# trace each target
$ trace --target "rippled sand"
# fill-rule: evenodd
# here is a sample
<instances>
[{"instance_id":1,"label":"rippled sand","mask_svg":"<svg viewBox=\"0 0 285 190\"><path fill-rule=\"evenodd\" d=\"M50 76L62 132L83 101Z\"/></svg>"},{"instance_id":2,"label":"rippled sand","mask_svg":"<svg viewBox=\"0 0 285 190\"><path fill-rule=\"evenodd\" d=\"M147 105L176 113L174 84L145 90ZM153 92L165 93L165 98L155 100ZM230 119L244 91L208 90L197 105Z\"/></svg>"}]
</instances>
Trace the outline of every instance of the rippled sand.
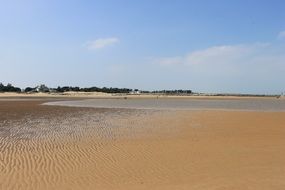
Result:
<instances>
[{"instance_id":1,"label":"rippled sand","mask_svg":"<svg viewBox=\"0 0 285 190\"><path fill-rule=\"evenodd\" d=\"M42 101L0 101L0 189L145 189L191 189L198 190L211 189L215 190L232 189L254 189L259 190L266 189L283 190L285 186L285 112L197 111L166 111L119 109L87 108L80 108L49 106L40 105Z\"/></svg>"}]
</instances>

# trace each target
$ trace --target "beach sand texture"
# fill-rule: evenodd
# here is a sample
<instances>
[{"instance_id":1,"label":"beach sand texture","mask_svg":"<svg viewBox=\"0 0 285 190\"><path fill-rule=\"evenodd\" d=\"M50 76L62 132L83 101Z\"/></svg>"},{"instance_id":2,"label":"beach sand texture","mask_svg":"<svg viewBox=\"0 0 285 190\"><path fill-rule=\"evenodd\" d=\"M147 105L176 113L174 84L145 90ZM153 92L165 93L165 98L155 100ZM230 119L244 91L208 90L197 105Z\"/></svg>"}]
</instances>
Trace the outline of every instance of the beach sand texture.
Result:
<instances>
[{"instance_id":1,"label":"beach sand texture","mask_svg":"<svg viewBox=\"0 0 285 190\"><path fill-rule=\"evenodd\" d=\"M285 112L230 111L166 110L146 110L67 107L39 105L44 101L6 101L0 101L0 189L101 189L105 190L118 189L158 189L228 190L266 190L270 189L283 190L285 185Z\"/></svg>"}]
</instances>

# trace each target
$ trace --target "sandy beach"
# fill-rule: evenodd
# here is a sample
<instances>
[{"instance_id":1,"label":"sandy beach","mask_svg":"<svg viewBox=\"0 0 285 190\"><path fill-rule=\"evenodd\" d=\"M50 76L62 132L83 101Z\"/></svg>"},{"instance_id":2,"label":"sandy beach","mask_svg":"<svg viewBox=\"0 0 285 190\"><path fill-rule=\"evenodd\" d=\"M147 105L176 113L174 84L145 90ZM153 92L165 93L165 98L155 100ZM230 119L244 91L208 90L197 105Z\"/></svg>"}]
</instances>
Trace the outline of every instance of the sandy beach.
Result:
<instances>
[{"instance_id":1,"label":"sandy beach","mask_svg":"<svg viewBox=\"0 0 285 190\"><path fill-rule=\"evenodd\" d=\"M126 1L122 0L68 1L33 0L29 1L1 1L0 10L0 190L285 190L285 1L238 0L234 1L192 0L169 1L156 0Z\"/></svg>"},{"instance_id":2,"label":"sandy beach","mask_svg":"<svg viewBox=\"0 0 285 190\"><path fill-rule=\"evenodd\" d=\"M101 189L105 190L118 189L163 189L224 190L228 189L235 190L283 190L285 186L285 112L210 110L167 110L116 108L99 108L77 107L51 106L42 104L50 100L31 99L27 100L3 99L0 103L0 189Z\"/></svg>"},{"instance_id":3,"label":"sandy beach","mask_svg":"<svg viewBox=\"0 0 285 190\"><path fill-rule=\"evenodd\" d=\"M276 97L272 96L243 96L223 95L225 96L219 95L214 96L210 95L199 95L195 94L183 95L175 95L157 94L153 94L151 93L147 94L141 93L143 94L134 94L114 93L92 92L82 92L66 91L68 92L56 93L45 93L41 92L35 93L20 93L10 92L0 93L0 98L9 98L7 99L16 98L34 98L32 99L39 98L53 98L51 99L58 98L77 98L90 99L96 98L96 99L100 98L107 99L105 98L112 99L118 99L122 98L135 99L153 99L157 98L162 99L166 98L169 99L169 98L176 99L208 99L212 100L214 99L221 100L230 99L228 100L243 99L276 99ZM281 98L284 99L284 97Z\"/></svg>"}]
</instances>

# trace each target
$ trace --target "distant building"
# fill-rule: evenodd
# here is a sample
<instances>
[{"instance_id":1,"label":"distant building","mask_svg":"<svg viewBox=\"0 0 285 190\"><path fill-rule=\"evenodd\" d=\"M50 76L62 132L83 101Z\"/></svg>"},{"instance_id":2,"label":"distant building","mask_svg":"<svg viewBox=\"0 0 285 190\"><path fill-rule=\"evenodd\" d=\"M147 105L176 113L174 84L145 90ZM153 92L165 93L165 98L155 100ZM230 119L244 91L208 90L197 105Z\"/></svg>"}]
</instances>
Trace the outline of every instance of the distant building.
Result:
<instances>
[{"instance_id":1,"label":"distant building","mask_svg":"<svg viewBox=\"0 0 285 190\"><path fill-rule=\"evenodd\" d=\"M50 89L46 86L43 84L40 85L35 88L36 93L37 92L50 92Z\"/></svg>"},{"instance_id":2,"label":"distant building","mask_svg":"<svg viewBox=\"0 0 285 190\"><path fill-rule=\"evenodd\" d=\"M141 94L141 91L137 89L135 89L131 91L130 94Z\"/></svg>"}]
</instances>

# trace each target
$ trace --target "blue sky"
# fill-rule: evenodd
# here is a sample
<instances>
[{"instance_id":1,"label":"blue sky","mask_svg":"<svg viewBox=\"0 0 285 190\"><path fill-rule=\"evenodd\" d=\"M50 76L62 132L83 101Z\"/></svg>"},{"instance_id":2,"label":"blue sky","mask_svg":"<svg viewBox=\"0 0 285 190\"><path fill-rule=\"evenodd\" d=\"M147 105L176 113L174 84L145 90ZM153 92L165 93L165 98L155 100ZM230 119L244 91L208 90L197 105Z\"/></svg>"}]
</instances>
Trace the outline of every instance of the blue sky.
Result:
<instances>
[{"instance_id":1,"label":"blue sky","mask_svg":"<svg viewBox=\"0 0 285 190\"><path fill-rule=\"evenodd\" d=\"M126 87L150 90L157 89L190 89L201 92L272 93L279 93L285 89L285 0L250 0L219 0L215 1L191 0L128 0L99 1L61 0L25 0L0 0L0 82L6 83L10 82L20 87L33 86L42 83L55 87L56 85Z\"/></svg>"}]
</instances>

